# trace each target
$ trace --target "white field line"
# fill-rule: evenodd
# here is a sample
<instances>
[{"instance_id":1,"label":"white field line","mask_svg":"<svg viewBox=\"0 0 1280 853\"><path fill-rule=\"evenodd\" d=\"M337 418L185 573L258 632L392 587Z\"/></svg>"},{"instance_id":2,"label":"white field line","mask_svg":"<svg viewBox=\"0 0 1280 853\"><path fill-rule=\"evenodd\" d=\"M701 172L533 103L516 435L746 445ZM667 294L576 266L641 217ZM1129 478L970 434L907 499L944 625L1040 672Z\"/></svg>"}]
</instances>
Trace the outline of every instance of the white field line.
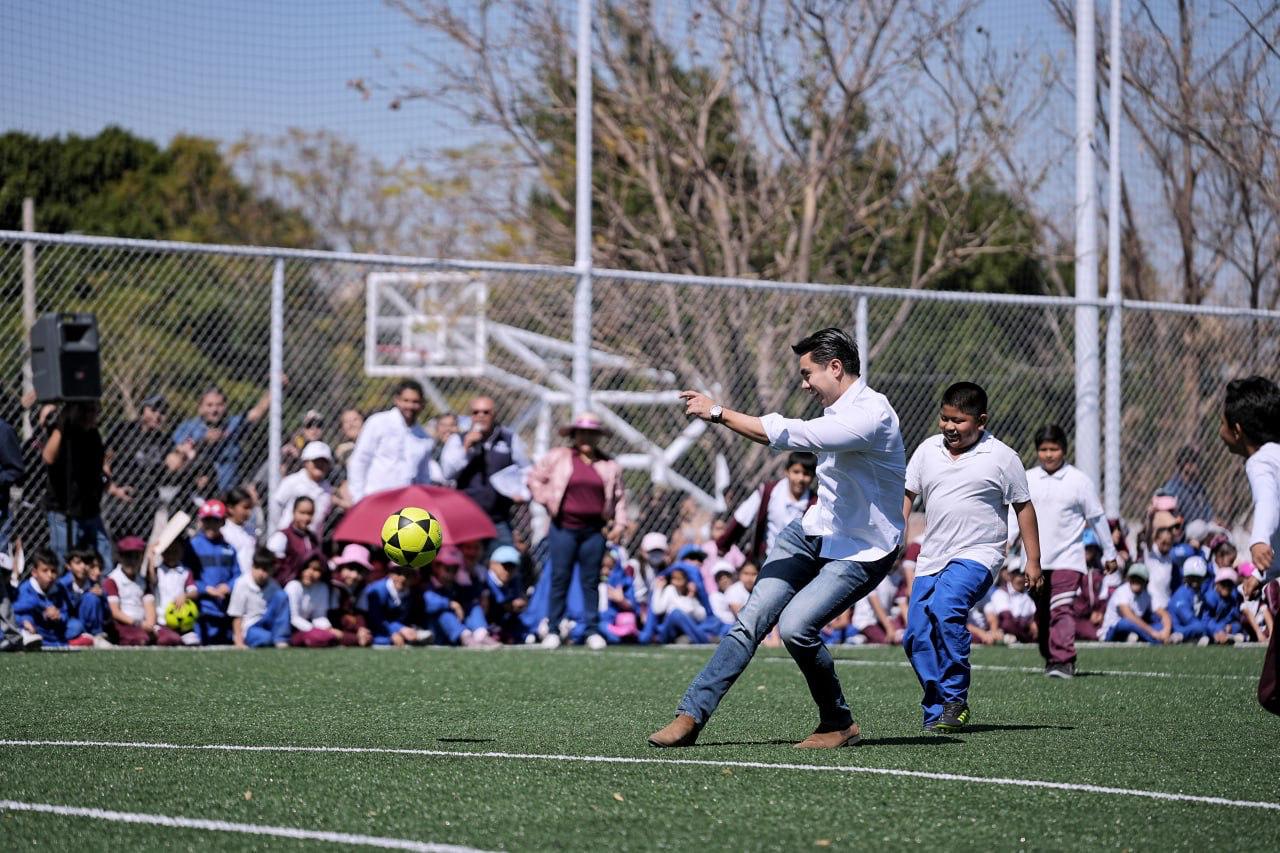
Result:
<instances>
[{"instance_id":1,"label":"white field line","mask_svg":"<svg viewBox=\"0 0 1280 853\"><path fill-rule=\"evenodd\" d=\"M1103 675L1171 679L1196 679L1257 681L1257 676L1220 673L1183 673L1148 671L1081 669L1081 673L1087 675L1091 673ZM908 668L912 665L907 661L875 660L833 656L837 665ZM701 650L709 656L712 646L681 646L645 651L626 652L628 657L665 658L668 653L680 649L679 654L686 654L685 649ZM1013 672L1043 675L1043 667L982 664L971 664L971 669L978 671ZM790 658L778 657L761 657L755 659L767 663L791 663Z\"/></svg>"},{"instance_id":2,"label":"white field line","mask_svg":"<svg viewBox=\"0 0 1280 853\"><path fill-rule=\"evenodd\" d=\"M415 851L419 853L482 853L475 848L377 836L242 823L161 815L8 800L0 800L0 811L34 812L69 817L78 817L111 822L172 828L180 828L331 843L346 846L361 846L385 849Z\"/></svg>"},{"instance_id":3,"label":"white field line","mask_svg":"<svg viewBox=\"0 0 1280 853\"><path fill-rule=\"evenodd\" d=\"M1088 784L994 777L986 777L893 768L723 760L524 753L489 751L480 752L407 748L271 745L210 744L189 745L154 742L69 741L0 739L0 746L8 747L129 749L183 751L343 754L379 754L430 757L484 759L532 762L541 761L598 764L684 766L843 774L862 774L1090 793L1256 809L1280 811L1280 803L1228 799L1220 797L1101 786Z\"/></svg>"}]
</instances>

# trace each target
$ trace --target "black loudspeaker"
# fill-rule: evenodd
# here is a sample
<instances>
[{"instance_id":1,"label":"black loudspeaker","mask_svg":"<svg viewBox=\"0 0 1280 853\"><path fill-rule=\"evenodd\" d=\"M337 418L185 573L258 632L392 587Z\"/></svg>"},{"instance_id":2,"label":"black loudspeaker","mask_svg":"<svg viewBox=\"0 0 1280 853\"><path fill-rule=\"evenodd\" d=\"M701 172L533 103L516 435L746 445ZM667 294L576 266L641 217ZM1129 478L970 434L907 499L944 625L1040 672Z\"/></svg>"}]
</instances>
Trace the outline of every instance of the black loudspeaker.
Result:
<instances>
[{"instance_id":1,"label":"black loudspeaker","mask_svg":"<svg viewBox=\"0 0 1280 853\"><path fill-rule=\"evenodd\" d=\"M88 313L45 313L38 318L31 330L31 354L34 390L39 401L79 401L98 400L101 396L101 379L99 353L99 340L96 317Z\"/></svg>"}]
</instances>

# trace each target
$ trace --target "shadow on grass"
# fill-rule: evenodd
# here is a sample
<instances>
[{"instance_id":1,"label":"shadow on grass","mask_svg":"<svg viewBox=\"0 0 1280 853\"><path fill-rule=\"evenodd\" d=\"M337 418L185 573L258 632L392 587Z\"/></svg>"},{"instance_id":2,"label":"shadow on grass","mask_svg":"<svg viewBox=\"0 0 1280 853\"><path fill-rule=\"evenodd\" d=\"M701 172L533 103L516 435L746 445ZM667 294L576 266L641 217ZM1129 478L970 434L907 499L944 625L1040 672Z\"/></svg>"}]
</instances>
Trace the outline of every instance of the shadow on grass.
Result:
<instances>
[{"instance_id":1,"label":"shadow on grass","mask_svg":"<svg viewBox=\"0 0 1280 853\"><path fill-rule=\"evenodd\" d=\"M1054 730L1073 731L1075 726L1051 725L1000 724L974 724L963 727L964 734L996 731Z\"/></svg>"},{"instance_id":2,"label":"shadow on grass","mask_svg":"<svg viewBox=\"0 0 1280 853\"><path fill-rule=\"evenodd\" d=\"M918 735L916 736L880 738L864 738L858 746L845 748L857 749L865 747L886 746L922 745L942 745L952 743L963 743L963 741L953 737L942 735ZM762 746L793 746L797 741L789 739L774 739L770 740L740 741L717 741L699 742L696 746L715 747Z\"/></svg>"}]
</instances>

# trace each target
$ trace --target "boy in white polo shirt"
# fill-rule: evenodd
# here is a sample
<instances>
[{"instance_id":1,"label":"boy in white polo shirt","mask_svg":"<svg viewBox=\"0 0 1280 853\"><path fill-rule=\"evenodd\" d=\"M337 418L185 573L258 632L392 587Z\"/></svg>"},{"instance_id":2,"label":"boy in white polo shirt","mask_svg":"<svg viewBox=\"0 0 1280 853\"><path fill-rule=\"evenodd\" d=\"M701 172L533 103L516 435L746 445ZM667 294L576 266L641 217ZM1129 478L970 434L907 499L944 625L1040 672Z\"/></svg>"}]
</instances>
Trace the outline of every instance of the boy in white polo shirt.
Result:
<instances>
[{"instance_id":1,"label":"boy in white polo shirt","mask_svg":"<svg viewBox=\"0 0 1280 853\"><path fill-rule=\"evenodd\" d=\"M967 614L991 586L1004 561L1008 527L1008 506L1013 506L1023 542L1028 586L1036 589L1041 581L1039 536L1025 471L1017 454L984 429L988 420L986 391L974 383L960 381L943 392L939 434L923 441L907 464L903 516L908 519L916 496L924 502L925 528L912 587L904 647L924 691L922 702L924 730L942 733L955 732L969 723L970 635L966 625Z\"/></svg>"}]
</instances>

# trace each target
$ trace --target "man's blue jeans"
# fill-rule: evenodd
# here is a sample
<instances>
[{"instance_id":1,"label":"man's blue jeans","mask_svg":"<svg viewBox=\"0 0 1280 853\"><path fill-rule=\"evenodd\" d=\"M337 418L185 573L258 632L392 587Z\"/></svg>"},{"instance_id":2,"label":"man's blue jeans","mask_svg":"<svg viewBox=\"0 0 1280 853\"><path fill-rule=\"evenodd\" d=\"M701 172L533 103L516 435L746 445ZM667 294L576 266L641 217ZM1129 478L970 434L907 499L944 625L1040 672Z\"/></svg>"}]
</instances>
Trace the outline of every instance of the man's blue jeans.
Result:
<instances>
[{"instance_id":1,"label":"man's blue jeans","mask_svg":"<svg viewBox=\"0 0 1280 853\"><path fill-rule=\"evenodd\" d=\"M971 669L969 661L971 638L967 625L968 612L993 584L990 568L971 560L952 560L937 574L914 577L908 612L908 626L902 643L924 691L921 704L926 727L941 718L945 703L967 701Z\"/></svg>"},{"instance_id":2,"label":"man's blue jeans","mask_svg":"<svg viewBox=\"0 0 1280 853\"><path fill-rule=\"evenodd\" d=\"M784 644L803 673L819 712L819 728L824 731L840 730L852 724L852 716L842 693L832 657L820 637L822 627L876 587L893 567L896 552L869 563L820 557L821 537L804 535L799 518L780 532L746 605L739 612L735 624L721 640L709 662L689 686L677 710L692 717L703 725L750 661L760 643L777 624Z\"/></svg>"},{"instance_id":3,"label":"man's blue jeans","mask_svg":"<svg viewBox=\"0 0 1280 853\"><path fill-rule=\"evenodd\" d=\"M111 544L101 515L92 518L82 519L70 518L62 513L47 511L47 519L51 549L55 552L60 562L59 571L67 563L68 538L67 525L71 525L71 544L73 548L82 547L91 547L99 553L103 562L103 572L104 576L112 570L114 563Z\"/></svg>"}]
</instances>

